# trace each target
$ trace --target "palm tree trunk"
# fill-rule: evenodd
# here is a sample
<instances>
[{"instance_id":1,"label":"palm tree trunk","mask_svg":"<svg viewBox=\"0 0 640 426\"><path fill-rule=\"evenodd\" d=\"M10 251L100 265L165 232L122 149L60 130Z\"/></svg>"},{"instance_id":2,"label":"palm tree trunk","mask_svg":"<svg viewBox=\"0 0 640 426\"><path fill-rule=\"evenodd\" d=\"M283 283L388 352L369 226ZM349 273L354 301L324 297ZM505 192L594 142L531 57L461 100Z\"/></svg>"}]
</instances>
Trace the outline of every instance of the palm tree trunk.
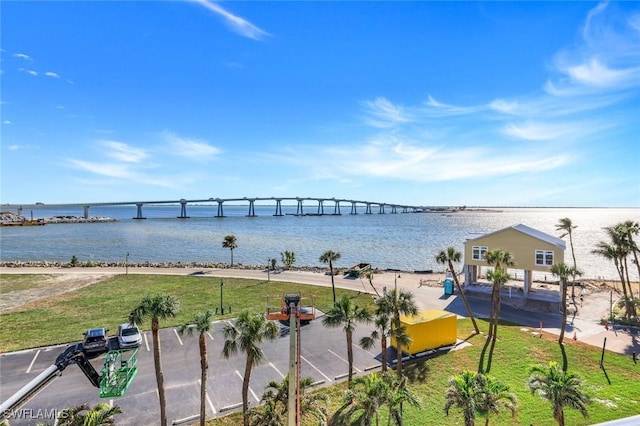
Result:
<instances>
[{"instance_id":1,"label":"palm tree trunk","mask_svg":"<svg viewBox=\"0 0 640 426\"><path fill-rule=\"evenodd\" d=\"M166 405L166 398L165 394L163 373L161 363L161 352L159 336L159 322L157 317L152 317L152 332L154 356L154 363L159 400L160 410L160 424L163 426L167 426Z\"/></svg>"},{"instance_id":2,"label":"palm tree trunk","mask_svg":"<svg viewBox=\"0 0 640 426\"><path fill-rule=\"evenodd\" d=\"M381 338L381 353L382 369L382 373L386 373L387 371L387 339L385 335L383 334Z\"/></svg>"},{"instance_id":3,"label":"palm tree trunk","mask_svg":"<svg viewBox=\"0 0 640 426\"><path fill-rule=\"evenodd\" d=\"M564 343L563 342L565 332L567 317L567 282L564 278L562 284L563 288L563 292L561 296L561 300L562 312L563 315L558 342L560 344Z\"/></svg>"},{"instance_id":4,"label":"palm tree trunk","mask_svg":"<svg viewBox=\"0 0 640 426\"><path fill-rule=\"evenodd\" d=\"M249 422L248 409L248 394L250 379L251 370L252 368L253 358L248 352L245 368L245 373L243 379L242 391L243 407L243 422L244 426L250 426Z\"/></svg>"},{"instance_id":5,"label":"palm tree trunk","mask_svg":"<svg viewBox=\"0 0 640 426\"><path fill-rule=\"evenodd\" d=\"M200 400L200 425L205 426L206 420L206 404L205 406L207 383L208 363L207 352L207 348L205 336L203 333L200 333L199 340L200 353L201 361L201 385Z\"/></svg>"},{"instance_id":6,"label":"palm tree trunk","mask_svg":"<svg viewBox=\"0 0 640 426\"><path fill-rule=\"evenodd\" d=\"M329 259L329 263L331 278L332 289L333 297L333 304L336 305L336 295L334 281L334 275L333 270L332 263L331 259Z\"/></svg>"},{"instance_id":7,"label":"palm tree trunk","mask_svg":"<svg viewBox=\"0 0 640 426\"><path fill-rule=\"evenodd\" d=\"M456 288L461 298L474 327L476 335L480 333L480 332L471 308L461 287L458 279L453 267L452 261L449 259L448 261L449 267L454 279L454 283L456 284Z\"/></svg>"},{"instance_id":8,"label":"palm tree trunk","mask_svg":"<svg viewBox=\"0 0 640 426\"><path fill-rule=\"evenodd\" d=\"M493 326L492 327L491 338L491 342L488 355L487 363L487 367L485 373L489 373L491 368L492 362L492 358L494 351L497 338L498 323L499 319L500 305L500 299L499 286L494 284L494 295L492 319Z\"/></svg>"},{"instance_id":9,"label":"palm tree trunk","mask_svg":"<svg viewBox=\"0 0 640 426\"><path fill-rule=\"evenodd\" d=\"M351 387L353 372L353 355L352 338L352 334L351 330L347 330L346 333L347 348L348 362L348 387L350 388Z\"/></svg>"}]
</instances>

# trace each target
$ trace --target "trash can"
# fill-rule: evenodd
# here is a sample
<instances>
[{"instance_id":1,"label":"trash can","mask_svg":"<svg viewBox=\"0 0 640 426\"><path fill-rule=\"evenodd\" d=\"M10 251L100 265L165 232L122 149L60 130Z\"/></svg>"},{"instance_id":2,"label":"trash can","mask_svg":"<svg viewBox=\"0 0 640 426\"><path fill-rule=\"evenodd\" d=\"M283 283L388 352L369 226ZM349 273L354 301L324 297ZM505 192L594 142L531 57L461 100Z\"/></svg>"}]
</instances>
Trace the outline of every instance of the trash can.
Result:
<instances>
[{"instance_id":1,"label":"trash can","mask_svg":"<svg viewBox=\"0 0 640 426\"><path fill-rule=\"evenodd\" d=\"M454 293L454 283L453 279L449 278L446 278L443 282L444 290L444 294L447 295L453 295Z\"/></svg>"}]
</instances>

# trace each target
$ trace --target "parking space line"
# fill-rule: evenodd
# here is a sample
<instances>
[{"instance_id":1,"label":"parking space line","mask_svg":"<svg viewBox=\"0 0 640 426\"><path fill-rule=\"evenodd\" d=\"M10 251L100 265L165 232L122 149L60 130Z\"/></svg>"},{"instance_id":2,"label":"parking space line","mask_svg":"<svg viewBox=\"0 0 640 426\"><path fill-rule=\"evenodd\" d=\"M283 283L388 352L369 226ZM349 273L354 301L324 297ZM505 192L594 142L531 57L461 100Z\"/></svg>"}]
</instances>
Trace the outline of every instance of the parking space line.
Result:
<instances>
[{"instance_id":1,"label":"parking space line","mask_svg":"<svg viewBox=\"0 0 640 426\"><path fill-rule=\"evenodd\" d=\"M300 358L308 364L325 378L328 382L332 382L333 380L329 377L326 375L314 365L310 362L303 356L301 354Z\"/></svg>"},{"instance_id":2,"label":"parking space line","mask_svg":"<svg viewBox=\"0 0 640 426\"><path fill-rule=\"evenodd\" d=\"M210 332L206 332L206 333L211 340L214 341L214 337L212 336Z\"/></svg>"},{"instance_id":3,"label":"parking space line","mask_svg":"<svg viewBox=\"0 0 640 426\"><path fill-rule=\"evenodd\" d=\"M209 392L205 392L206 399L209 406L211 410L214 415L217 414L216 410L208 393ZM200 387L202 382L199 378L197 381L200 389Z\"/></svg>"},{"instance_id":4,"label":"parking space line","mask_svg":"<svg viewBox=\"0 0 640 426\"><path fill-rule=\"evenodd\" d=\"M250 386L249 389L249 390L252 395L256 400L258 402L262 401L261 400L255 393L251 388ZM241 373L237 370L235 370L236 374L240 377L240 379L244 381L244 379Z\"/></svg>"},{"instance_id":5,"label":"parking space line","mask_svg":"<svg viewBox=\"0 0 640 426\"><path fill-rule=\"evenodd\" d=\"M348 365L348 361L347 360L343 358L339 355L332 351L333 350L328 349L328 353L329 352L335 356L340 359ZM363 372L357 368L358 367L353 366L353 369L358 372Z\"/></svg>"},{"instance_id":6,"label":"parking space line","mask_svg":"<svg viewBox=\"0 0 640 426\"><path fill-rule=\"evenodd\" d=\"M27 374L30 373L31 370L40 352L40 350L37 350L33 358L26 371Z\"/></svg>"},{"instance_id":7,"label":"parking space line","mask_svg":"<svg viewBox=\"0 0 640 426\"><path fill-rule=\"evenodd\" d=\"M283 378L286 376L280 371L279 370L273 363L269 362L269 365Z\"/></svg>"},{"instance_id":8,"label":"parking space line","mask_svg":"<svg viewBox=\"0 0 640 426\"><path fill-rule=\"evenodd\" d=\"M149 344L147 336L147 334L143 334L145 343L145 346L148 353L150 350Z\"/></svg>"},{"instance_id":9,"label":"parking space line","mask_svg":"<svg viewBox=\"0 0 640 426\"><path fill-rule=\"evenodd\" d=\"M179 344L183 346L183 342L180 337L178 333L177 329L174 328L173 330L176 337L179 343Z\"/></svg>"}]
</instances>

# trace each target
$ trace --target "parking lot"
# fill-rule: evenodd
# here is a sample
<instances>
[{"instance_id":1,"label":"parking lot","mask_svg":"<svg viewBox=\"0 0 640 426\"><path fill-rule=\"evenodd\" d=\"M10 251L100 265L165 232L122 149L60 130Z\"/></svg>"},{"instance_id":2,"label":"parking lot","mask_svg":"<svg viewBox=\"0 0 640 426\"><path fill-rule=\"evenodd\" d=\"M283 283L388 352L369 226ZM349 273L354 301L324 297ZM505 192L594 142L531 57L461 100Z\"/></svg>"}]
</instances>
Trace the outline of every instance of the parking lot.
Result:
<instances>
[{"instance_id":1,"label":"parking lot","mask_svg":"<svg viewBox=\"0 0 640 426\"><path fill-rule=\"evenodd\" d=\"M159 410L152 351L151 332L143 332L143 342L138 351L138 374L123 397L105 400L98 398L98 392L75 365L71 365L47 387L19 410L14 417L9 419L11 425L29 425L53 420L45 417L57 410L85 403L92 405L101 402L120 406L125 413L115 417L120 425L155 424L159 415ZM179 335L176 328L161 329L162 361L168 405L167 410L168 418L176 424L194 422L199 411L200 369L198 338ZM327 329L322 326L321 319L317 319L301 327L301 377L310 377L318 386L332 384L346 379L348 368L345 337L342 328ZM223 322L215 322L213 331L207 335L209 370L207 389L207 416L217 416L242 407L241 389L246 356L240 353L228 359L221 356L224 340L222 333ZM66 346L57 346L0 355L0 375L2 381L0 400L4 401L53 363ZM281 336L274 342L263 342L264 362L253 369L249 393L250 406L257 406L269 380L279 381L288 373L289 335L287 327L282 326ZM379 361L374 358L380 353L376 347L367 351L354 344L354 374L379 368ZM355 329L354 342L371 332L371 326L362 325ZM102 357L91 360L98 372L103 364Z\"/></svg>"}]
</instances>

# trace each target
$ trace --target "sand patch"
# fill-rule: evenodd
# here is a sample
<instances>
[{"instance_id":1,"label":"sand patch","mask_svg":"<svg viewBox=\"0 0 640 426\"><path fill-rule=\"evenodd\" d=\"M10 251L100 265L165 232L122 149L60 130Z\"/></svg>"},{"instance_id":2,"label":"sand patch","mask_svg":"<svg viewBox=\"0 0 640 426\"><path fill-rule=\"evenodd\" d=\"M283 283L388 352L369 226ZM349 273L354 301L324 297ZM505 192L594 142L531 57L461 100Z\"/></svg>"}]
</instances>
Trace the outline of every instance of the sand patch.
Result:
<instances>
[{"instance_id":1,"label":"sand patch","mask_svg":"<svg viewBox=\"0 0 640 426\"><path fill-rule=\"evenodd\" d=\"M104 280L113 274L93 273L91 274L53 274L44 276L32 288L6 292L0 295L0 314L12 312L28 305L32 307L42 306L46 299L55 298L59 299L63 295Z\"/></svg>"}]
</instances>

